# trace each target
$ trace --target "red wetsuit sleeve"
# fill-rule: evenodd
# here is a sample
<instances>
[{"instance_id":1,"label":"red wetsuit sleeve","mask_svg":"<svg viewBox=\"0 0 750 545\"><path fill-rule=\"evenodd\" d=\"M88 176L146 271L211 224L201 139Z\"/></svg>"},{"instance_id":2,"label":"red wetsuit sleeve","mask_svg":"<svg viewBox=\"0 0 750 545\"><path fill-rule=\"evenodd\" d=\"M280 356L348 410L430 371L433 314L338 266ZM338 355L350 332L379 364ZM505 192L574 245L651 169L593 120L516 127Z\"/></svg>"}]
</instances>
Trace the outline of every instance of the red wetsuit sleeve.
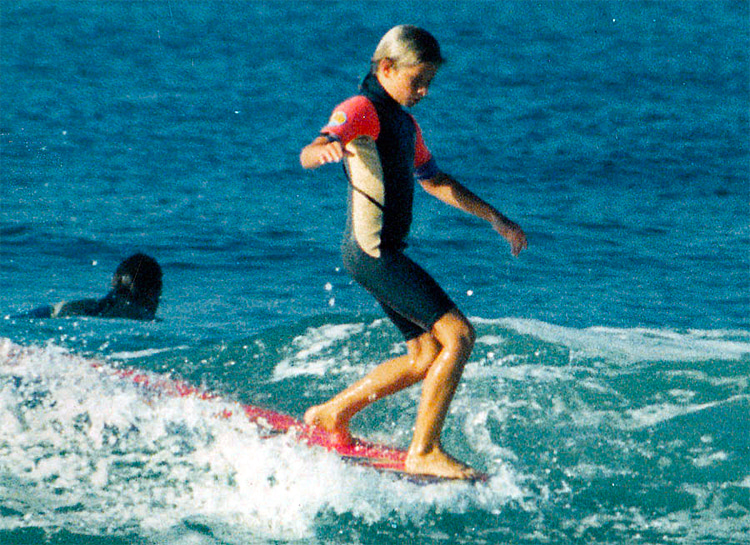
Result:
<instances>
[{"instance_id":1,"label":"red wetsuit sleeve","mask_svg":"<svg viewBox=\"0 0 750 545\"><path fill-rule=\"evenodd\" d=\"M327 125L321 130L322 134L334 136L340 140L344 146L359 136L369 136L377 140L380 128L377 112L370 100L363 96L355 96L345 101L335 108Z\"/></svg>"},{"instance_id":2,"label":"red wetsuit sleeve","mask_svg":"<svg viewBox=\"0 0 750 545\"><path fill-rule=\"evenodd\" d=\"M430 179L438 174L438 170L437 165L425 143L423 138L421 129L415 119L414 121L416 132L415 158L414 161L415 174L418 180Z\"/></svg>"}]
</instances>

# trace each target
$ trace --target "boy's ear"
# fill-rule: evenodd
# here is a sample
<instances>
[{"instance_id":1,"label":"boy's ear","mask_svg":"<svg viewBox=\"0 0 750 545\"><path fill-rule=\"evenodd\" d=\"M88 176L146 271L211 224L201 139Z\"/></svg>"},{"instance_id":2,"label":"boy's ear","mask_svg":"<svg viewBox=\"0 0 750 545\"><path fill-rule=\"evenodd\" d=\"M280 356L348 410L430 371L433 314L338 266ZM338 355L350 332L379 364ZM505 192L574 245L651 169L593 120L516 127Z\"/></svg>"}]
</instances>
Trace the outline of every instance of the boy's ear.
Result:
<instances>
[{"instance_id":1,"label":"boy's ear","mask_svg":"<svg viewBox=\"0 0 750 545\"><path fill-rule=\"evenodd\" d=\"M384 58L379 61L378 69L384 76L389 76L395 68L395 63L392 59L388 58Z\"/></svg>"}]
</instances>

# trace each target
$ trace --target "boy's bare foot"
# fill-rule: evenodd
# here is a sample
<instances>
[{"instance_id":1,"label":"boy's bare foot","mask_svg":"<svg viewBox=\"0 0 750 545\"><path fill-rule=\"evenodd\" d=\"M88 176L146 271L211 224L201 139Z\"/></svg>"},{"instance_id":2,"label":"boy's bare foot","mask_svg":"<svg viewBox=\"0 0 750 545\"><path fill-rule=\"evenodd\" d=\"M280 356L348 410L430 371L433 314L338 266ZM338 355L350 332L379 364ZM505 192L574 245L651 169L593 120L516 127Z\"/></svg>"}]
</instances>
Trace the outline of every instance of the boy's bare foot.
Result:
<instances>
[{"instance_id":1,"label":"boy's bare foot","mask_svg":"<svg viewBox=\"0 0 750 545\"><path fill-rule=\"evenodd\" d=\"M413 474L426 475L432 475L440 477L455 479L472 479L478 476L477 472L467 465L457 460L441 450L440 448L436 448L431 451L424 453L415 453L410 449L405 462L405 467L406 471Z\"/></svg>"},{"instance_id":2,"label":"boy's bare foot","mask_svg":"<svg viewBox=\"0 0 750 545\"><path fill-rule=\"evenodd\" d=\"M310 426L320 428L331 434L334 438L335 442L342 445L347 445L352 443L352 439L348 427L348 422L342 422L332 413L328 410L326 404L310 407L304 415L304 422Z\"/></svg>"}]
</instances>

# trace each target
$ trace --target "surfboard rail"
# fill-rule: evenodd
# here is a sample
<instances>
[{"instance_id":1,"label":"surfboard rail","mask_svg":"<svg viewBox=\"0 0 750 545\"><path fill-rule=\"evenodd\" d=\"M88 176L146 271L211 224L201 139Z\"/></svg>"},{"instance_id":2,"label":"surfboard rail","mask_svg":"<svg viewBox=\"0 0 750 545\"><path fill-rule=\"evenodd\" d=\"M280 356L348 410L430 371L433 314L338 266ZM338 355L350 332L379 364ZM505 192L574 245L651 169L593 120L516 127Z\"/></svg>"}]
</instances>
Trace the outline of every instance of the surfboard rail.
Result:
<instances>
[{"instance_id":1,"label":"surfboard rail","mask_svg":"<svg viewBox=\"0 0 750 545\"><path fill-rule=\"evenodd\" d=\"M392 474L419 484L426 484L453 481L486 482L490 477L481 472L473 479L454 479L429 475L413 474L406 471L404 467L407 452L402 449L369 441L356 437L349 441L342 441L333 434L318 427L309 425L293 416L262 407L240 403L240 407L247 419L258 426L266 437L288 434L301 443L311 447L319 447L339 455L345 462ZM199 388L184 381L131 367L117 368L95 363L94 367L102 371L109 371L120 378L129 380L141 387L162 394L175 397L196 397L203 400L225 399L222 396ZM221 418L230 418L234 413L227 408L215 415Z\"/></svg>"}]
</instances>

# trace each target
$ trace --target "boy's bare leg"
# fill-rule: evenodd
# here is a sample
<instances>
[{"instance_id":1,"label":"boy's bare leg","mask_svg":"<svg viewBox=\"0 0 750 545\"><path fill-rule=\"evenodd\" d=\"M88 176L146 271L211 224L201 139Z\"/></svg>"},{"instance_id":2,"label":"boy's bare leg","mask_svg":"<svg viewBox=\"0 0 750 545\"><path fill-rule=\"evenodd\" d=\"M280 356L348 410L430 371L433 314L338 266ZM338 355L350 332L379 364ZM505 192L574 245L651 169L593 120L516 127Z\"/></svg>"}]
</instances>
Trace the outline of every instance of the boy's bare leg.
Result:
<instances>
[{"instance_id":1,"label":"boy's bare leg","mask_svg":"<svg viewBox=\"0 0 750 545\"><path fill-rule=\"evenodd\" d=\"M378 399L397 392L422 380L440 351L441 347L429 332L417 338L407 342L407 354L384 362L363 378L325 403L309 408L305 414L304 419L307 424L318 426L337 435L341 442L350 442L349 422L356 413Z\"/></svg>"},{"instance_id":2,"label":"boy's bare leg","mask_svg":"<svg viewBox=\"0 0 750 545\"><path fill-rule=\"evenodd\" d=\"M407 471L417 474L426 474L452 478L471 478L477 474L473 469L444 452L441 445L441 433L450 403L457 388L465 364L472 350L474 341L474 332L472 327L459 310L455 309L442 317L434 326L432 333L443 348L428 371L425 378L412 441L405 464Z\"/></svg>"},{"instance_id":3,"label":"boy's bare leg","mask_svg":"<svg viewBox=\"0 0 750 545\"><path fill-rule=\"evenodd\" d=\"M424 379L424 383L412 441L405 464L407 471L417 474L426 474L454 478L472 478L476 473L473 469L444 452L440 441L442 428L452 399L459 383L464 366L473 348L474 336L473 328L459 310L455 309L442 317L433 327L433 331L407 343L408 353L383 363L365 377L323 404L309 408L304 417L306 423L318 426L338 435L343 442L350 441L349 422L357 412L378 399L399 391Z\"/></svg>"}]
</instances>

